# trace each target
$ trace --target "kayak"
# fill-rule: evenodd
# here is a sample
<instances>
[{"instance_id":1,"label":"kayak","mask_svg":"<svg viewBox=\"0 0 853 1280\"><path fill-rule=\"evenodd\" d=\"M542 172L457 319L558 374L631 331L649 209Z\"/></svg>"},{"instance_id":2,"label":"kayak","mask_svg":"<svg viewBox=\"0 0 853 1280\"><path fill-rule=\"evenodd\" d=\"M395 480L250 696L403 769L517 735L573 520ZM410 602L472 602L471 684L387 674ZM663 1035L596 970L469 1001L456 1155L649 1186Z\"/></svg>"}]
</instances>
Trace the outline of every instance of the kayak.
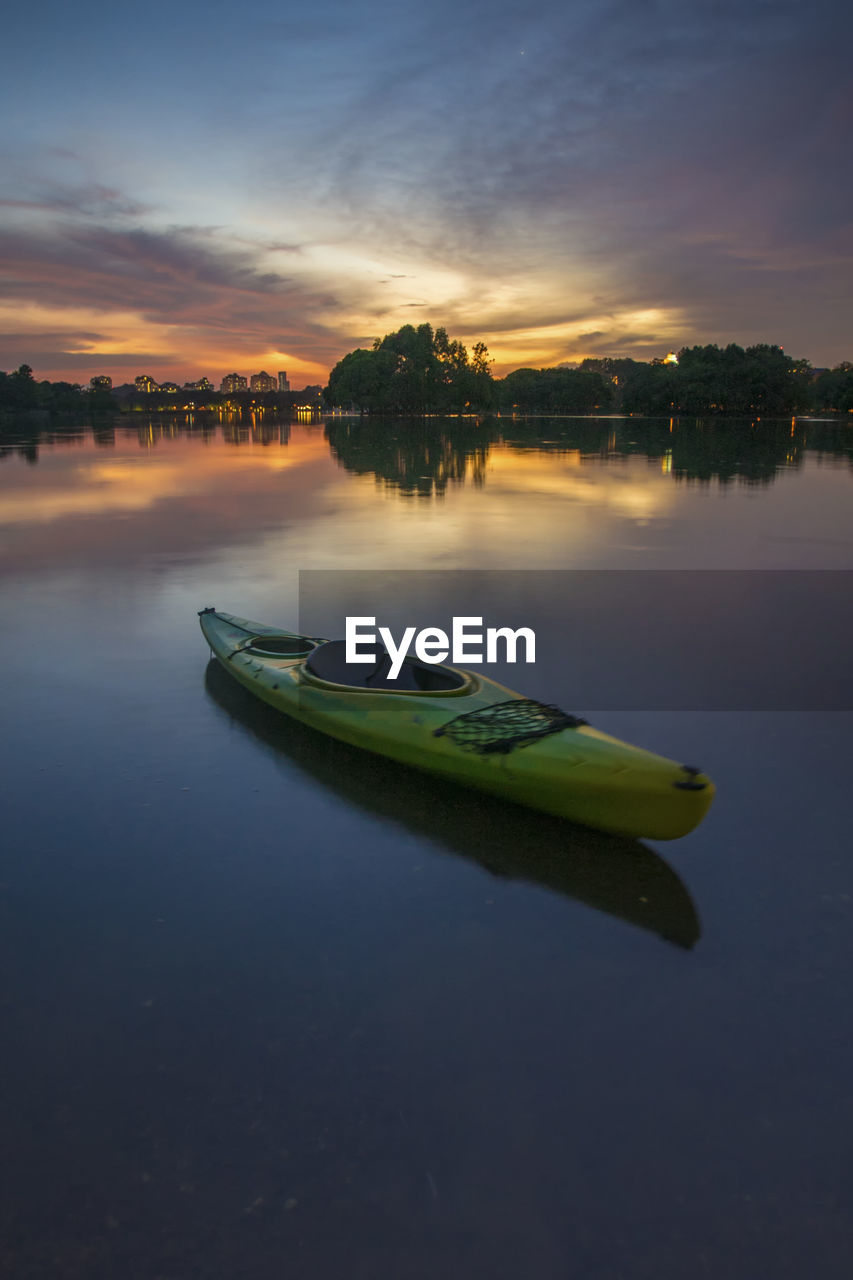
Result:
<instances>
[{"instance_id":1,"label":"kayak","mask_svg":"<svg viewBox=\"0 0 853 1280\"><path fill-rule=\"evenodd\" d=\"M209 647L233 678L275 709L336 739L513 802L610 833L664 840L682 837L694 829L709 810L715 787L704 773L605 734L579 718L517 693L478 673L406 658L396 680L389 678L390 657L380 653L375 664L346 663L344 641L304 636L208 608L199 612L201 628Z\"/></svg>"},{"instance_id":2,"label":"kayak","mask_svg":"<svg viewBox=\"0 0 853 1280\"><path fill-rule=\"evenodd\" d=\"M686 950L696 946L702 931L697 909L682 879L650 844L581 826L424 773L333 739L291 719L256 698L234 680L215 657L204 668L204 687L213 709L221 714L232 739L236 729L268 756L291 786L298 772L350 807L427 839L435 852L462 858L497 880L531 883L652 933Z\"/></svg>"}]
</instances>

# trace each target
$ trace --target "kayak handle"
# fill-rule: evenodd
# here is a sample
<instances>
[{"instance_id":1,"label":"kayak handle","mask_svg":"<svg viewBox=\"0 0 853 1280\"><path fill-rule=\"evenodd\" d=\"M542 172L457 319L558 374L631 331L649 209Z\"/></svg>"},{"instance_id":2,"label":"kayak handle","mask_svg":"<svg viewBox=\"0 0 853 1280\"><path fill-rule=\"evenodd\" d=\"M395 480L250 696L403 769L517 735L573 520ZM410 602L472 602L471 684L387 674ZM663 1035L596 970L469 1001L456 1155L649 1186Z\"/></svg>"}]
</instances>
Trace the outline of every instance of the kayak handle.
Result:
<instances>
[{"instance_id":1,"label":"kayak handle","mask_svg":"<svg viewBox=\"0 0 853 1280\"><path fill-rule=\"evenodd\" d=\"M681 768L688 776L687 778L675 781L673 785L677 788L688 791L698 791L706 788L708 782L702 781L697 781L697 776L702 772L699 768L682 764Z\"/></svg>"}]
</instances>

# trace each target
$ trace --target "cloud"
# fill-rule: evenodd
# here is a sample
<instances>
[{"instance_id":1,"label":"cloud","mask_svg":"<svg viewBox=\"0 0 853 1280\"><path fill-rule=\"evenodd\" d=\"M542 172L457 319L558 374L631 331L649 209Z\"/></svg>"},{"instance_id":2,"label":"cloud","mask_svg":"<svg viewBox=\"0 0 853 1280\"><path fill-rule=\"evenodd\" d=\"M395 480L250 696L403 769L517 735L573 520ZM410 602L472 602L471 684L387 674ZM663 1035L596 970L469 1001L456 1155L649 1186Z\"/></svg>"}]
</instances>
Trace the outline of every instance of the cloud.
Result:
<instances>
[{"instance_id":1,"label":"cloud","mask_svg":"<svg viewBox=\"0 0 853 1280\"><path fill-rule=\"evenodd\" d=\"M141 218L151 213L155 206L149 201L144 201L132 196L114 184L107 184L86 175L91 162L66 148L47 147L28 150L7 148L3 157L0 197L0 209L86 219L95 218L105 221Z\"/></svg>"},{"instance_id":2,"label":"cloud","mask_svg":"<svg viewBox=\"0 0 853 1280\"><path fill-rule=\"evenodd\" d=\"M336 310L334 295L267 268L263 246L254 252L204 228L181 227L162 231L59 220L47 229L0 231L0 277L7 302L7 337L0 347L0 364L10 368L21 361L73 370L87 364L129 365L144 357L170 367L197 367L199 360L223 358L225 362L258 357L290 356L290 367L305 366L316 379L318 358L337 356L340 344L323 325L323 316Z\"/></svg>"},{"instance_id":3,"label":"cloud","mask_svg":"<svg viewBox=\"0 0 853 1280\"><path fill-rule=\"evenodd\" d=\"M683 315L683 340L790 340L814 357L846 340L824 317L828 302L853 286L849 252L853 172L844 164L849 110L843 14L831 28L792 4L618 4L593 7L540 4L525 12L508 5L467 7L450 22L443 4L424 12L419 32L406 27L387 54L392 72L354 90L341 123L326 139L330 200L345 209L354 240L382 243L399 258L418 261L425 272L451 263L463 284L447 294L439 322L465 325L474 312L481 331L517 329L520 319L546 327L563 297L568 313L580 298L588 314L647 306Z\"/></svg>"},{"instance_id":4,"label":"cloud","mask_svg":"<svg viewBox=\"0 0 853 1280\"><path fill-rule=\"evenodd\" d=\"M206 74L184 82L168 47L157 52L171 115L148 87L117 99L92 89L87 128L50 129L39 152L22 139L7 182L0 264L6 296L41 309L30 318L46 352L60 350L55 333L67 327L69 355L86 349L76 333L97 330L104 358L115 346L185 362L280 353L328 367L347 351L406 322L413 310L468 342L484 336L501 354L500 368L607 352L608 343L647 355L687 341L770 340L824 364L850 355L844 309L853 284L853 172L846 163L849 105L846 61L851 15L818 0L807 11L787 0L700 0L689 6L675 0L537 0L525 7L502 0L408 6L369 0L356 12L338 0L320 0L307 18L260 14L265 46L234 50L232 69L252 70L237 102ZM67 59L37 109L56 111Z\"/></svg>"},{"instance_id":5,"label":"cloud","mask_svg":"<svg viewBox=\"0 0 853 1280\"><path fill-rule=\"evenodd\" d=\"M53 227L49 233L8 232L0 235L0 269L8 283L18 282L30 297L43 300L130 306L155 314L182 315L223 291L256 295L287 287L287 279L273 272L260 270L249 252L205 243L205 232L190 228L177 228L163 232L137 228L125 230L90 224L82 227L67 224Z\"/></svg>"}]
</instances>

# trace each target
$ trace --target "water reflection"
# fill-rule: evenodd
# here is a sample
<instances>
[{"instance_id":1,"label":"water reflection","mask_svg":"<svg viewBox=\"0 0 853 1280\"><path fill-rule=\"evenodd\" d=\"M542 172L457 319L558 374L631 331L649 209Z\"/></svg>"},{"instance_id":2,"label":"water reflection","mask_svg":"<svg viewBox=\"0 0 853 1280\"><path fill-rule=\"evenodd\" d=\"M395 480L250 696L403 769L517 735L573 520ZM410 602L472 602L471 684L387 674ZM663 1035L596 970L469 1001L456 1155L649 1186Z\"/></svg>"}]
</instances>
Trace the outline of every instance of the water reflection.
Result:
<instances>
[{"instance_id":1,"label":"water reflection","mask_svg":"<svg viewBox=\"0 0 853 1280\"><path fill-rule=\"evenodd\" d=\"M480 423L437 419L424 421L333 420L326 424L326 434L333 455L350 473L371 473L379 480L406 493L427 497L444 491L449 483L485 483L490 448L501 444L509 449L575 455L579 463L639 456L660 463L662 473L675 479L727 486L735 481L756 486L770 485L781 470L801 467L807 450L845 461L853 471L853 440L847 424L719 419L690 420L493 418Z\"/></svg>"},{"instance_id":2,"label":"water reflection","mask_svg":"<svg viewBox=\"0 0 853 1280\"><path fill-rule=\"evenodd\" d=\"M205 671L205 687L213 702L238 726L273 753L289 769L292 763L348 802L424 836L444 850L475 862L494 876L537 884L652 932L687 950L693 947L701 935L699 917L687 889L673 870L654 852L642 844L594 832L479 795L342 744L282 716L239 686L214 658Z\"/></svg>"},{"instance_id":3,"label":"water reflection","mask_svg":"<svg viewBox=\"0 0 853 1280\"><path fill-rule=\"evenodd\" d=\"M489 446L500 441L499 423L493 419L479 425L470 419L451 422L410 420L383 420L369 419L355 423L338 419L327 423L325 432L333 456L349 471L359 475L372 474L387 485L421 497L443 494L448 486L469 481L478 487L485 483Z\"/></svg>"},{"instance_id":4,"label":"water reflection","mask_svg":"<svg viewBox=\"0 0 853 1280\"><path fill-rule=\"evenodd\" d=\"M32 425L0 433L0 525L4 536L16 530L4 564L15 571L37 562L91 565L128 556L149 562L156 551L225 557L251 543L256 566L277 579L308 567L535 567L846 568L850 565L849 496L853 435L838 423L761 424L761 429L724 422L682 422L590 419L373 421L333 419L323 426L270 418L219 423L197 416L143 419L141 414L125 425L67 424L33 432ZM780 522L778 500L785 504L786 520ZM796 491L781 493L783 477Z\"/></svg>"},{"instance_id":5,"label":"water reflection","mask_svg":"<svg viewBox=\"0 0 853 1280\"><path fill-rule=\"evenodd\" d=\"M381 483L409 495L428 497L444 494L452 485L485 485L494 451L550 453L574 459L580 466L641 456L658 465L663 476L724 487L736 481L749 486L769 486L781 471L801 468L808 453L853 470L853 432L843 420L650 419L564 418L491 418L483 419L329 419L324 428L332 457L352 475L372 475ZM114 448L118 439L136 437L139 447L148 450L163 442L184 439L207 443L219 437L229 445L287 446L294 422L273 417L220 419L191 414L185 416L90 424L53 424L43 427L21 422L0 425L0 460L16 454L32 464L38 462L40 446L56 446L91 439L98 449Z\"/></svg>"}]
</instances>

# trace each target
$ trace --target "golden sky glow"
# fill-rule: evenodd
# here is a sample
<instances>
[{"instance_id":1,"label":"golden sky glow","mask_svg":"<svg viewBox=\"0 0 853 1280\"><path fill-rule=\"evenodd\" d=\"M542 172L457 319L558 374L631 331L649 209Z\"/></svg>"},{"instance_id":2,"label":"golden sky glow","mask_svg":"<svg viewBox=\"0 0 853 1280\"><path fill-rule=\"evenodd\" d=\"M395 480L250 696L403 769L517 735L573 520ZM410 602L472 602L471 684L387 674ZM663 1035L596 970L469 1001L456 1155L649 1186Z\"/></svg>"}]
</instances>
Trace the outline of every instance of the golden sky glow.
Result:
<instances>
[{"instance_id":1,"label":"golden sky glow","mask_svg":"<svg viewBox=\"0 0 853 1280\"><path fill-rule=\"evenodd\" d=\"M198 327L157 322L130 311L107 311L81 307L54 308L30 301L19 306L0 304L0 326L15 326L25 342L29 333L34 342L46 331L84 363L37 371L35 375L79 381L81 367L110 371L114 383L133 380L138 373L148 373L157 380L189 381L206 374L217 385L226 372L287 371L292 385L326 382L329 368L322 363L250 339L237 351L227 336ZM564 362L578 362L594 353L609 334L612 350L618 353L623 335L640 330L657 335L655 349L664 352L685 323L679 309L648 308L587 315L581 320L484 332L479 337L488 345L494 376L502 376L518 366L545 367ZM421 312L389 299L390 304L377 337L405 323L423 323ZM357 329L370 324L370 315L353 312L343 320ZM445 282L438 272L423 294L439 298ZM598 336L593 345L584 337L592 328ZM435 301L424 314L434 314L439 305ZM131 352L143 352L142 356L121 356Z\"/></svg>"},{"instance_id":2,"label":"golden sky glow","mask_svg":"<svg viewBox=\"0 0 853 1280\"><path fill-rule=\"evenodd\" d=\"M257 372L263 369L275 375L280 368L286 370L292 383L325 383L328 372L325 366L290 352L269 348L261 339L236 353L228 336L154 321L131 311L108 311L79 307L52 308L27 301L19 306L0 303L0 327L14 326L26 342L26 334L35 340L47 330L56 336L56 340L65 343L69 355L84 357L87 367L109 370L114 381L132 381L138 373L151 373L157 382L167 377L150 371L167 368L170 378L186 381L195 380L207 371L217 387L224 374L234 371ZM81 378L80 365L48 370L35 369L35 376L77 381ZM120 357L129 352L144 352L146 356L121 362ZM98 336L79 336L90 332Z\"/></svg>"},{"instance_id":3,"label":"golden sky glow","mask_svg":"<svg viewBox=\"0 0 853 1280\"><path fill-rule=\"evenodd\" d=\"M485 22L479 5L396 6L391 22L386 0L366 0L355 12L339 0L322 0L317 14L287 23L270 0L251 0L260 38L233 43L223 77L222 46L197 4L154 1L147 23L162 21L170 39L156 41L157 84L134 11L31 6L10 15L6 42L28 56L7 59L3 88L10 96L0 170L0 273L6 305L0 325L0 370L28 362L39 376L86 382L95 373L122 383L144 372L161 382L286 369L295 387L324 382L340 357L402 326L426 321L468 344L487 342L496 374L608 355L651 359L699 342L771 342L823 366L851 357L850 167L839 163L848 133L846 43L824 0L816 8L661 2L653 20L633 2L514 5L495 0Z\"/></svg>"}]
</instances>

